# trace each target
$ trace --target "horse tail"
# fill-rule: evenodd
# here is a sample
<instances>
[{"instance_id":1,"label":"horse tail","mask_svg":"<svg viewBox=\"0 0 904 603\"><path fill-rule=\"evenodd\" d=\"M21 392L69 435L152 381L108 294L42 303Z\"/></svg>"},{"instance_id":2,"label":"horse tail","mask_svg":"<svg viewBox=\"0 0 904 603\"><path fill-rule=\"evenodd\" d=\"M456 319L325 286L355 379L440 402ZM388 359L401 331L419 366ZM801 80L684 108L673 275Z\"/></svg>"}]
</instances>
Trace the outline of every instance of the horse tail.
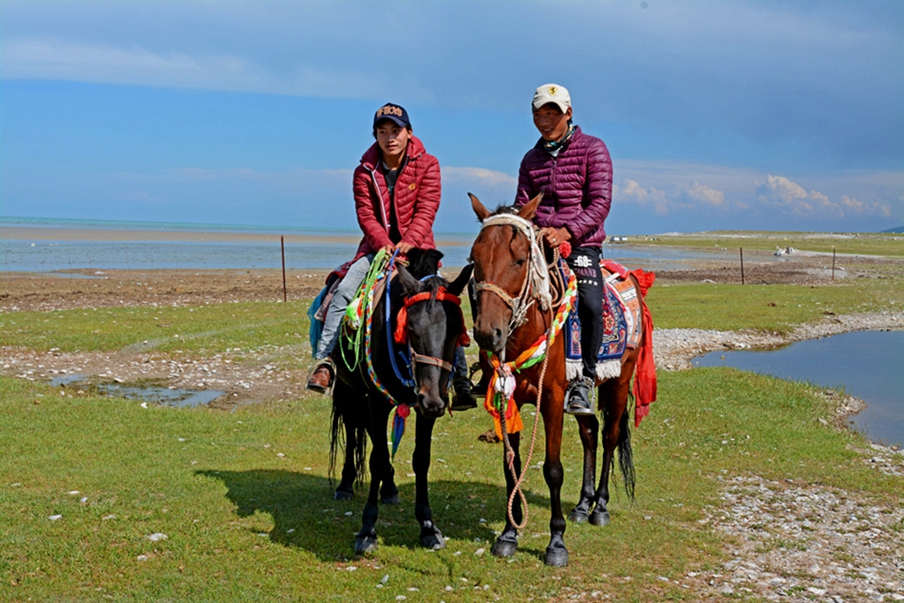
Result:
<instances>
[{"instance_id":1,"label":"horse tail","mask_svg":"<svg viewBox=\"0 0 904 603\"><path fill-rule=\"evenodd\" d=\"M346 443L345 439L344 418L334 398L332 405L330 421L331 425L330 432L330 447L328 477L331 489L334 487L334 482L336 461L339 450L344 449Z\"/></svg>"},{"instance_id":2,"label":"horse tail","mask_svg":"<svg viewBox=\"0 0 904 603\"><path fill-rule=\"evenodd\" d=\"M330 447L328 477L332 489L337 459L340 451L345 451L348 444L346 434L347 418L334 397L332 405L330 424ZM354 433L354 463L356 475L355 481L360 482L365 477L367 436L366 430L363 424L359 423L353 427Z\"/></svg>"},{"instance_id":3,"label":"horse tail","mask_svg":"<svg viewBox=\"0 0 904 603\"><path fill-rule=\"evenodd\" d=\"M632 501L635 499L635 493L636 475L633 460L633 452L631 443L630 422L629 410L630 406L626 406L625 410L620 418L619 433L619 438L617 444L618 451L619 465L623 478L625 491Z\"/></svg>"}]
</instances>

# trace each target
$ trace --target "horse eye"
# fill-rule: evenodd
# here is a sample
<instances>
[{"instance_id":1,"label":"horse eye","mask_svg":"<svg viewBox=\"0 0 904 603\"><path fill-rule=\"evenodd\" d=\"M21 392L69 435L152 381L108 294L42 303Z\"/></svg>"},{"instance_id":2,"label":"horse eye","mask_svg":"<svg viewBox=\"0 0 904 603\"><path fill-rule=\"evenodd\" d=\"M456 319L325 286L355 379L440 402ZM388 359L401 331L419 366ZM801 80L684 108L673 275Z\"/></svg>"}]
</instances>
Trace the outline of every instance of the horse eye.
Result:
<instances>
[{"instance_id":1,"label":"horse eye","mask_svg":"<svg viewBox=\"0 0 904 603\"><path fill-rule=\"evenodd\" d=\"M514 264L518 266L522 266L525 263L526 259L524 258L519 258L514 261Z\"/></svg>"}]
</instances>

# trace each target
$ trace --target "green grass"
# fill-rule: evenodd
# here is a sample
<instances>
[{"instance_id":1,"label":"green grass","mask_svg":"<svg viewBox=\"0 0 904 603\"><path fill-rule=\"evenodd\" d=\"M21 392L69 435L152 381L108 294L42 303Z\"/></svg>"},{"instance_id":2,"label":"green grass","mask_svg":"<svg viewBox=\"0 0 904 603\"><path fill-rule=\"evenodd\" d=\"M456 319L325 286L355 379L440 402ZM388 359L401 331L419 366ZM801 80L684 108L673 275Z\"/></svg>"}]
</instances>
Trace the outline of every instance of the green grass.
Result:
<instances>
[{"instance_id":1,"label":"green grass","mask_svg":"<svg viewBox=\"0 0 904 603\"><path fill-rule=\"evenodd\" d=\"M411 601L468 601L564 598L574 589L608 594L620 601L693 601L693 595L657 577L678 579L688 572L712 567L723 558L721 539L700 521L705 506L716 504L722 474L811 481L883 499L904 488L904 481L869 470L847 444L862 443L859 436L822 426L831 411L804 387L725 368L660 374L660 399L634 436L638 480L637 501L631 505L622 492L612 502L613 523L605 529L570 524L565 537L572 556L566 570L541 565L550 511L541 471L530 470L527 484L531 517L514 562L492 559L487 551L505 513L499 447L476 442L476 435L490 425L484 413L470 412L438 422L430 484L435 520L449 540L447 549L433 554L415 547L418 531L413 516L413 478L409 477L412 440L406 437L396 461L402 504L381 509L378 553L365 559L352 558L353 533L359 528L363 497L345 503L331 500L327 469L329 408L324 398L306 398L289 403L244 407L231 414L200 409L141 408L138 403L117 399L60 396L56 388L0 377L0 447L5 453L0 459L0 600L96 600L157 601L285 600L394 601L399 594ZM565 442L565 505L574 505L579 488L580 453L574 421L568 419ZM160 532L169 539L153 543L146 536ZM542 441L531 463L542 460Z\"/></svg>"},{"instance_id":2,"label":"green grass","mask_svg":"<svg viewBox=\"0 0 904 603\"><path fill-rule=\"evenodd\" d=\"M776 332L788 332L800 324L817 322L828 315L880 311L891 308L904 308L904 279L899 276L888 279L873 279L826 286L715 284L703 283L659 284L650 289L646 298L657 328L705 328L721 330L734 330L751 329Z\"/></svg>"},{"instance_id":3,"label":"green grass","mask_svg":"<svg viewBox=\"0 0 904 603\"><path fill-rule=\"evenodd\" d=\"M791 247L804 251L831 253L833 249L839 254L857 254L896 257L904 257L904 236L899 234L857 233L850 236L836 237L815 233L793 232L745 232L717 231L713 232L676 235L657 235L653 237L636 236L631 238L631 243L699 248L709 250L725 248L731 250L742 248L746 250L775 251L776 247L784 248ZM741 234L746 236L730 236Z\"/></svg>"},{"instance_id":4,"label":"green grass","mask_svg":"<svg viewBox=\"0 0 904 603\"><path fill-rule=\"evenodd\" d=\"M488 555L495 531L502 528L505 502L500 447L479 443L475 437L491 425L483 411L461 413L437 423L430 489L435 519L449 541L446 550L433 553L418 549L410 461L413 443L409 430L396 461L402 504L380 508L380 547L374 556L358 560L352 556L353 534L359 529L363 495L350 502L332 501L328 473L329 401L317 396L236 408L233 413L204 409L142 408L138 402L79 394L6 376L0 381L0 601L53 600L82 601L396 601L401 594L409 601L566 600L575 592L598 592L619 601L695 601L695 594L658 578L679 579L688 572L719 568L729 545L702 520L706 506L718 505L722 476L755 475L835 486L862 497L899 504L904 481L871 470L850 445L863 446L862 436L826 427L832 410L805 387L726 368L659 373L659 399L633 437L638 478L637 499L632 505L622 491L613 497L611 526L569 525L565 538L572 555L567 569L550 569L542 564L549 519L548 495L540 470L530 470L526 481L531 518L514 561L497 560ZM0 314L0 345L71 351L153 350L162 355L182 353L200 356L270 347L278 355L307 344L306 303L246 303L195 307L129 308ZM821 287L690 284L654 285L648 297L657 328L685 327L780 330L835 314L899 307L904 301L900 279L870 279L867 293L858 282ZM581 455L575 422L567 418L564 448L566 510L577 501ZM542 462L542 436L531 464ZM148 534L165 533L168 539L151 543Z\"/></svg>"}]
</instances>

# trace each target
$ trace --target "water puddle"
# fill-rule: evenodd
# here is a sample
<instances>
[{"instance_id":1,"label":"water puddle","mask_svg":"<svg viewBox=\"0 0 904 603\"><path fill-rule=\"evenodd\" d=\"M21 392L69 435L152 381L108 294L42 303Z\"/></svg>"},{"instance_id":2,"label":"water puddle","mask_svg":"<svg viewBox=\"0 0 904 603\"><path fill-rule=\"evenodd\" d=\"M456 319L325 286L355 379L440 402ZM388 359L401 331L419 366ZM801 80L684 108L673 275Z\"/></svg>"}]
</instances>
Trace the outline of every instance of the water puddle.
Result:
<instances>
[{"instance_id":1,"label":"water puddle","mask_svg":"<svg viewBox=\"0 0 904 603\"><path fill-rule=\"evenodd\" d=\"M133 385L114 383L94 383L81 375L74 374L54 378L51 382L51 386L66 386L76 384L90 388L103 395L141 401L165 406L178 407L192 407L209 403L224 395L225 391L215 390L196 390L173 388L150 384Z\"/></svg>"},{"instance_id":2,"label":"water puddle","mask_svg":"<svg viewBox=\"0 0 904 603\"><path fill-rule=\"evenodd\" d=\"M904 372L904 331L857 331L814 340L797 342L782 348L764 351L745 351L713 352L692 360L695 366L728 366L785 379L807 382L829 388L840 388L865 402L868 407L850 419L853 425L864 432L872 439L881 443L904 446L904 382L901 377Z\"/></svg>"}]
</instances>

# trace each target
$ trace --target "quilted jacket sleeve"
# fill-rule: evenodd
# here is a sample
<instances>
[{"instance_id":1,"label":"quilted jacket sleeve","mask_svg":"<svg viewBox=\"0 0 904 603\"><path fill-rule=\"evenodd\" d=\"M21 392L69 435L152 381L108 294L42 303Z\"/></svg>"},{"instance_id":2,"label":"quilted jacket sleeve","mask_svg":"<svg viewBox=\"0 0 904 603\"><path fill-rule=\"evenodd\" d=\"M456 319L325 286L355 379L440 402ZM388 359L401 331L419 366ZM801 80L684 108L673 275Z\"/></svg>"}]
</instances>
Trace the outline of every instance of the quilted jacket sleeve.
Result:
<instances>
[{"instance_id":1,"label":"quilted jacket sleeve","mask_svg":"<svg viewBox=\"0 0 904 603\"><path fill-rule=\"evenodd\" d=\"M518 183L514 205L516 207L521 207L540 192L535 190L529 174L528 161L529 151L522 160L519 171Z\"/></svg>"},{"instance_id":2,"label":"quilted jacket sleeve","mask_svg":"<svg viewBox=\"0 0 904 603\"><path fill-rule=\"evenodd\" d=\"M413 195L413 213L410 224L402 236L402 241L416 247L422 247L424 242L432 232L434 221L440 204L441 194L441 174L438 160L433 156L426 153L417 159L425 163L414 184L414 190L405 192Z\"/></svg>"},{"instance_id":3,"label":"quilted jacket sleeve","mask_svg":"<svg viewBox=\"0 0 904 603\"><path fill-rule=\"evenodd\" d=\"M612 179L612 165L610 156L607 148L601 140L597 139L589 147L586 158L587 163L584 190L583 208L566 227L576 240L580 240L601 227L608 215L611 203Z\"/></svg>"},{"instance_id":4,"label":"quilted jacket sleeve","mask_svg":"<svg viewBox=\"0 0 904 603\"><path fill-rule=\"evenodd\" d=\"M383 224L378 193L373 182L373 176L364 167L360 166L354 171L353 184L353 191L355 200L357 219L365 238L371 249L375 251L391 244L387 229Z\"/></svg>"}]
</instances>

